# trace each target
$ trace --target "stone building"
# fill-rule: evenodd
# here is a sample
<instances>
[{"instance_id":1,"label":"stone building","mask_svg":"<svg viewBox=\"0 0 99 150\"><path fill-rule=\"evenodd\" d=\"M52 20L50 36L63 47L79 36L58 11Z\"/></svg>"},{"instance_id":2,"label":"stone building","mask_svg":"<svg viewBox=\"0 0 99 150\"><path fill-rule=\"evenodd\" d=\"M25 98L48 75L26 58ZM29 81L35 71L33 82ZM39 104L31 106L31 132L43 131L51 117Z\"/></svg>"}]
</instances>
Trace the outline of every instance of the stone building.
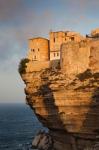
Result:
<instances>
[{"instance_id":1,"label":"stone building","mask_svg":"<svg viewBox=\"0 0 99 150\"><path fill-rule=\"evenodd\" d=\"M61 61L60 59L61 68L62 72L66 73L68 75L72 74L75 75L85 71L85 70L89 68L89 64L90 50L90 46L85 42L86 43L82 42L78 42L80 43L73 41L62 45L61 48Z\"/></svg>"},{"instance_id":2,"label":"stone building","mask_svg":"<svg viewBox=\"0 0 99 150\"><path fill-rule=\"evenodd\" d=\"M41 37L37 37L39 38L35 38L29 39L29 43L28 47L29 49L28 54L28 58L32 61L48 61L50 56L49 51L49 40Z\"/></svg>"},{"instance_id":3,"label":"stone building","mask_svg":"<svg viewBox=\"0 0 99 150\"><path fill-rule=\"evenodd\" d=\"M49 40L41 37L29 39L29 47L28 58L33 61L44 61L55 60L60 59L60 48L63 43L67 43L69 41L74 41L78 42L84 39L84 37L82 37L79 33L67 31L66 32L60 31L56 32L50 32L50 36Z\"/></svg>"},{"instance_id":4,"label":"stone building","mask_svg":"<svg viewBox=\"0 0 99 150\"><path fill-rule=\"evenodd\" d=\"M83 37L78 33L77 32L65 31L67 32L61 31L57 31L59 32L50 32L50 60L53 60L60 59L60 48L63 43L67 43L69 41L74 41L79 42L85 38Z\"/></svg>"}]
</instances>

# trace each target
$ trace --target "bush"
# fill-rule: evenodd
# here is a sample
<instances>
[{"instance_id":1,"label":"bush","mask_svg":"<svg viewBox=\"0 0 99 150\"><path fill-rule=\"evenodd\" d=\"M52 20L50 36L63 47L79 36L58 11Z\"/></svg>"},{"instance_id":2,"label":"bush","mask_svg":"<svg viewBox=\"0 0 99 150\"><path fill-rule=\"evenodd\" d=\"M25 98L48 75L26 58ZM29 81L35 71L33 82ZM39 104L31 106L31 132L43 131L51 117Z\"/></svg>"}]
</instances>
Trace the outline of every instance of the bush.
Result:
<instances>
[{"instance_id":1,"label":"bush","mask_svg":"<svg viewBox=\"0 0 99 150\"><path fill-rule=\"evenodd\" d=\"M95 79L99 79L99 72L95 73L93 75Z\"/></svg>"},{"instance_id":2,"label":"bush","mask_svg":"<svg viewBox=\"0 0 99 150\"><path fill-rule=\"evenodd\" d=\"M18 70L20 74L22 74L26 73L26 63L30 62L29 61L29 59L25 58L24 58L20 61L19 65Z\"/></svg>"},{"instance_id":3,"label":"bush","mask_svg":"<svg viewBox=\"0 0 99 150\"><path fill-rule=\"evenodd\" d=\"M86 71L77 75L77 77L78 77L80 81L84 81L84 80L92 77L92 73L90 69L87 69Z\"/></svg>"},{"instance_id":4,"label":"bush","mask_svg":"<svg viewBox=\"0 0 99 150\"><path fill-rule=\"evenodd\" d=\"M52 60L51 62L51 66L52 70L60 69L60 60L58 59L56 60Z\"/></svg>"}]
</instances>

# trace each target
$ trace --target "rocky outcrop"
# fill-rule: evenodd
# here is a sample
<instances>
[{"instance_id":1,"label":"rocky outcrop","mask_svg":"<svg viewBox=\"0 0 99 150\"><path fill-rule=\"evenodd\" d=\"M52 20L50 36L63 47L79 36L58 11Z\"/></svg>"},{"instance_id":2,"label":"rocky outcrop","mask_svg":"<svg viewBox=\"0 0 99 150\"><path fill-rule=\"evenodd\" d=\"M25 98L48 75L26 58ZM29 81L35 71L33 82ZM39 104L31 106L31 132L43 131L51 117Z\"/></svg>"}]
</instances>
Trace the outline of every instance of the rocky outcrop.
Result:
<instances>
[{"instance_id":1,"label":"rocky outcrop","mask_svg":"<svg viewBox=\"0 0 99 150\"><path fill-rule=\"evenodd\" d=\"M25 91L26 95L27 102L29 105L34 111L40 122L50 130L50 133L54 141L54 147L58 150L64 150L68 149L69 150L78 150L83 149L87 146L94 144L95 137L98 133L99 129L99 73L91 73L89 69L83 73L78 75L74 78L67 77L66 74L62 74L58 69L56 72L49 69L48 69L38 72L34 72L22 74L22 78L24 81L26 85Z\"/></svg>"},{"instance_id":2,"label":"rocky outcrop","mask_svg":"<svg viewBox=\"0 0 99 150\"><path fill-rule=\"evenodd\" d=\"M32 145L33 148L36 148L42 150L54 150L53 144L53 140L51 136L49 136L51 135L43 131L39 131L39 133L37 134L33 140Z\"/></svg>"},{"instance_id":3,"label":"rocky outcrop","mask_svg":"<svg viewBox=\"0 0 99 150\"><path fill-rule=\"evenodd\" d=\"M27 67L26 72L21 74L21 76L26 85L25 90L26 98L28 105L32 108L39 120L43 125L49 129L49 133L53 141L53 149L58 150L84 150L89 148L89 150L97 145L97 137L99 133L99 70L99 47L97 46L99 42L95 41L89 41L89 45L90 49L79 49L77 44L73 44L74 48L69 42L69 46L71 47L70 52L66 46L62 47L65 49L64 56L70 56L64 60L63 68L59 69L52 67L40 70L41 71L30 71ZM79 73L74 67L79 64L78 68L80 71ZM75 74L72 74L72 72L68 73L71 70L76 70ZM88 50L87 55L87 59L85 56L87 50ZM83 61L81 61L82 57L83 54ZM85 68L80 70L80 67ZM75 53L77 49L78 53ZM66 67L66 62L68 63ZM77 54L77 59L76 57ZM75 55L75 60L74 58ZM28 68L28 63L27 66ZM42 141L41 144L42 146Z\"/></svg>"}]
</instances>

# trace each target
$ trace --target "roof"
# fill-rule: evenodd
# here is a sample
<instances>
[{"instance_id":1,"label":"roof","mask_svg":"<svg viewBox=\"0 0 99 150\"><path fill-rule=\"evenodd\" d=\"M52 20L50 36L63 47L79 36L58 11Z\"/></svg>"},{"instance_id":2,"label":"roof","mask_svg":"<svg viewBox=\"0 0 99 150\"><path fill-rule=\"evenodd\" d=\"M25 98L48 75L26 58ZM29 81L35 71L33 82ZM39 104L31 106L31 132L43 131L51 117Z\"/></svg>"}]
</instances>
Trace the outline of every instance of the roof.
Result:
<instances>
[{"instance_id":1,"label":"roof","mask_svg":"<svg viewBox=\"0 0 99 150\"><path fill-rule=\"evenodd\" d=\"M58 33L63 32L61 33L73 32L71 31L54 31L56 32L51 31L50 33Z\"/></svg>"},{"instance_id":2,"label":"roof","mask_svg":"<svg viewBox=\"0 0 99 150\"><path fill-rule=\"evenodd\" d=\"M49 40L47 38L39 37L34 37L27 40L31 40L40 39Z\"/></svg>"},{"instance_id":3,"label":"roof","mask_svg":"<svg viewBox=\"0 0 99 150\"><path fill-rule=\"evenodd\" d=\"M72 36L75 35L80 35L80 33L79 32L71 31L58 31L54 32L52 31L49 33L55 33L53 34L62 33L68 33L66 34L71 36L72 34Z\"/></svg>"}]
</instances>

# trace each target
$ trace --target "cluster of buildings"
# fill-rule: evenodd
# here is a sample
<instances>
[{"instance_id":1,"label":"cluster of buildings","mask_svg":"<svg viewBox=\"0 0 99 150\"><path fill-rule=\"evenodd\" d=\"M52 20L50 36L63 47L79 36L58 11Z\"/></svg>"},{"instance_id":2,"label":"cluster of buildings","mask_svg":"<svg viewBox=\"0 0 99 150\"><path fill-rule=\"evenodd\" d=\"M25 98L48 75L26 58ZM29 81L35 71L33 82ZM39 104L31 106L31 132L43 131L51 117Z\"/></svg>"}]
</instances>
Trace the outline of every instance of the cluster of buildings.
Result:
<instances>
[{"instance_id":1,"label":"cluster of buildings","mask_svg":"<svg viewBox=\"0 0 99 150\"><path fill-rule=\"evenodd\" d=\"M28 70L26 71L30 72L35 71L39 71L46 68L52 68L52 66L57 66L57 62L61 63L60 64L61 71L65 72L67 74L77 74L83 72L88 68L93 70L94 71L99 71L99 29L98 29L91 31L91 34L85 37L76 32L67 31L65 32L61 31L55 32L50 32L49 35L49 39L48 39L41 37L33 38L29 39L29 42L28 49L29 47L27 59L28 58L30 60L27 67ZM98 41L97 39L98 37Z\"/></svg>"},{"instance_id":2,"label":"cluster of buildings","mask_svg":"<svg viewBox=\"0 0 99 150\"><path fill-rule=\"evenodd\" d=\"M45 38L40 37L34 38L29 39L29 44L28 48L29 48L28 54L28 58L32 61L48 61L60 59L60 49L62 44L65 43L66 43L70 41L74 41L79 42L85 38L79 34L80 33L68 31L64 32L62 31L58 31L60 32L50 32L49 35L49 40Z\"/></svg>"}]
</instances>

